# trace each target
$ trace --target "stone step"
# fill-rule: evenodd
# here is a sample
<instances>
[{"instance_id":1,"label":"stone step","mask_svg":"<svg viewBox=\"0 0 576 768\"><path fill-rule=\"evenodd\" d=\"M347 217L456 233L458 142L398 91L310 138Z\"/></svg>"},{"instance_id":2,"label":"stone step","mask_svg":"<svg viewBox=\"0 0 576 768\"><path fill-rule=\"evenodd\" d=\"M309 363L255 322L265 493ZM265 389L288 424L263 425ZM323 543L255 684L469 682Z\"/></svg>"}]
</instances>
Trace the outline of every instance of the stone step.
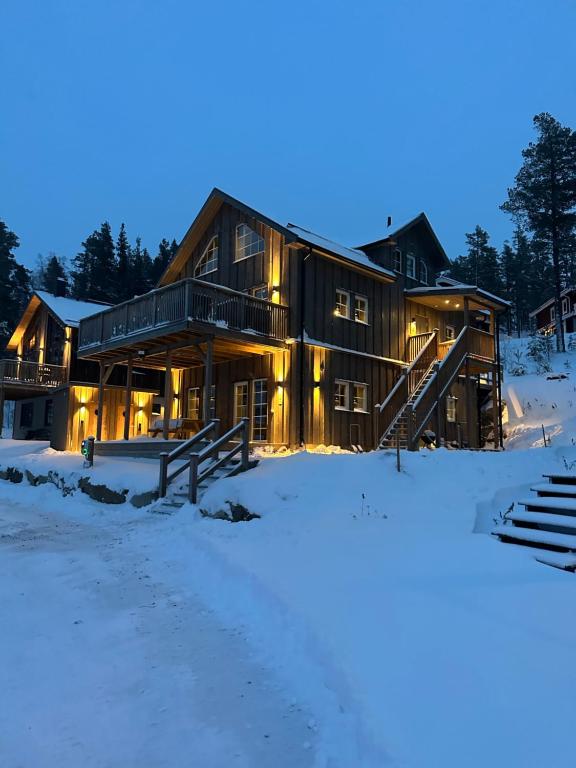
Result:
<instances>
[{"instance_id":1,"label":"stone step","mask_svg":"<svg viewBox=\"0 0 576 768\"><path fill-rule=\"evenodd\" d=\"M492 531L492 535L498 536L500 539L504 539L518 543L526 543L555 548L563 550L576 551L576 535L567 534L536 529L524 528L516 526L511 526L499 525Z\"/></svg>"},{"instance_id":2,"label":"stone step","mask_svg":"<svg viewBox=\"0 0 576 768\"><path fill-rule=\"evenodd\" d=\"M576 497L576 484L572 485L568 484L552 483L542 483L534 486L529 490L537 493L541 497L555 496L564 497Z\"/></svg>"},{"instance_id":3,"label":"stone step","mask_svg":"<svg viewBox=\"0 0 576 768\"><path fill-rule=\"evenodd\" d=\"M518 501L518 505L526 507L528 511L537 511L555 513L571 516L576 516L576 498L548 497L534 497L536 498L525 499Z\"/></svg>"},{"instance_id":4,"label":"stone step","mask_svg":"<svg viewBox=\"0 0 576 768\"><path fill-rule=\"evenodd\" d=\"M507 515L507 518L515 523L543 526L547 528L551 527L555 529L560 528L576 533L576 517L568 515L555 514L544 512L534 512L518 510Z\"/></svg>"},{"instance_id":5,"label":"stone step","mask_svg":"<svg viewBox=\"0 0 576 768\"><path fill-rule=\"evenodd\" d=\"M548 478L550 482L554 484L556 483L563 484L576 485L576 475L572 473L565 473L544 474L543 477Z\"/></svg>"}]
</instances>

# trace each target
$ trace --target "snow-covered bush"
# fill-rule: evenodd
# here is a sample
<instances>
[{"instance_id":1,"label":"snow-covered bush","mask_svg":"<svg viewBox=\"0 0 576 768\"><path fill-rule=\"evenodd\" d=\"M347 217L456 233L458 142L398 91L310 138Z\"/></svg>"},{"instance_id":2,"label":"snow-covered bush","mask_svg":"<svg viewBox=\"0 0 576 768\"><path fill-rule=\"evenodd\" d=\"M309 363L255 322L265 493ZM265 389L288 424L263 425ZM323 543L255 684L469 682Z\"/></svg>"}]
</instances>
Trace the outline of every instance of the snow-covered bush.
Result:
<instances>
[{"instance_id":1,"label":"snow-covered bush","mask_svg":"<svg viewBox=\"0 0 576 768\"><path fill-rule=\"evenodd\" d=\"M524 376L527 372L527 368L524 359L523 351L521 347L515 347L511 352L507 360L507 369L511 376Z\"/></svg>"},{"instance_id":2,"label":"snow-covered bush","mask_svg":"<svg viewBox=\"0 0 576 768\"><path fill-rule=\"evenodd\" d=\"M537 373L546 373L552 370L550 361L552 350L552 340L550 336L534 336L529 340L527 355L535 361Z\"/></svg>"}]
</instances>

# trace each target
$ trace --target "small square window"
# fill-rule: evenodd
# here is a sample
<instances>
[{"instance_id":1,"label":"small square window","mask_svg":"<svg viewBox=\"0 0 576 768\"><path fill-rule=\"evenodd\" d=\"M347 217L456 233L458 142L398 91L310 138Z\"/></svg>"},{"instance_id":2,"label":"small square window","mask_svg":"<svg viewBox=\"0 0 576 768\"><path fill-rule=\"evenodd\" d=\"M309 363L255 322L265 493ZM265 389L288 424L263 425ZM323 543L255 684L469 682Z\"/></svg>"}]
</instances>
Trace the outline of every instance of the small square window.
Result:
<instances>
[{"instance_id":1,"label":"small square window","mask_svg":"<svg viewBox=\"0 0 576 768\"><path fill-rule=\"evenodd\" d=\"M358 412L368 412L367 393L367 385L359 383L353 383L353 410Z\"/></svg>"},{"instance_id":2,"label":"small square window","mask_svg":"<svg viewBox=\"0 0 576 768\"><path fill-rule=\"evenodd\" d=\"M365 297L356 295L354 299L354 317L355 321L363 323L368 323L368 299Z\"/></svg>"},{"instance_id":3,"label":"small square window","mask_svg":"<svg viewBox=\"0 0 576 768\"><path fill-rule=\"evenodd\" d=\"M256 298L268 300L269 296L268 286L265 284L254 287L250 290L250 294Z\"/></svg>"},{"instance_id":4,"label":"small square window","mask_svg":"<svg viewBox=\"0 0 576 768\"><path fill-rule=\"evenodd\" d=\"M346 381L338 380L335 381L334 400L334 406L336 410L349 410L349 395L350 383Z\"/></svg>"},{"instance_id":5,"label":"small square window","mask_svg":"<svg viewBox=\"0 0 576 768\"><path fill-rule=\"evenodd\" d=\"M446 418L448 422L452 423L456 422L456 404L457 398L450 396L446 397Z\"/></svg>"},{"instance_id":6,"label":"small square window","mask_svg":"<svg viewBox=\"0 0 576 768\"><path fill-rule=\"evenodd\" d=\"M414 254L406 254L406 276L409 278L416 279L416 260Z\"/></svg>"},{"instance_id":7,"label":"small square window","mask_svg":"<svg viewBox=\"0 0 576 768\"><path fill-rule=\"evenodd\" d=\"M445 328L445 338L448 342L455 339L455 330L454 326L450 325L446 325Z\"/></svg>"},{"instance_id":8,"label":"small square window","mask_svg":"<svg viewBox=\"0 0 576 768\"><path fill-rule=\"evenodd\" d=\"M350 295L348 292L338 289L336 291L336 300L335 315L346 318L350 319Z\"/></svg>"}]
</instances>

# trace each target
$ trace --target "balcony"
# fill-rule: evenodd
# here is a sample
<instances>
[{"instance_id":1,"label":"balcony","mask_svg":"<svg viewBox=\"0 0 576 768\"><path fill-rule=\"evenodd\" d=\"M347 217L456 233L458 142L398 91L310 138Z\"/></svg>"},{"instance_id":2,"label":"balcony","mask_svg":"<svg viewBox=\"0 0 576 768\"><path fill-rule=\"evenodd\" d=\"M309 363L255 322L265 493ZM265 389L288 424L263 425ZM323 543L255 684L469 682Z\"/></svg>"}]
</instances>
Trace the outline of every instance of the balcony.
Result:
<instances>
[{"instance_id":1,"label":"balcony","mask_svg":"<svg viewBox=\"0 0 576 768\"><path fill-rule=\"evenodd\" d=\"M52 389L67 383L67 368L63 366L26 361L20 361L12 359L0 360L0 385L8 397L25 397L31 394L36 394L46 389Z\"/></svg>"},{"instance_id":2,"label":"balcony","mask_svg":"<svg viewBox=\"0 0 576 768\"><path fill-rule=\"evenodd\" d=\"M96 314L81 321L79 331L79 354L87 358L101 352L184 331L236 337L258 343L258 339L284 342L288 335L288 307L280 305L220 286L189 278L151 292Z\"/></svg>"}]
</instances>

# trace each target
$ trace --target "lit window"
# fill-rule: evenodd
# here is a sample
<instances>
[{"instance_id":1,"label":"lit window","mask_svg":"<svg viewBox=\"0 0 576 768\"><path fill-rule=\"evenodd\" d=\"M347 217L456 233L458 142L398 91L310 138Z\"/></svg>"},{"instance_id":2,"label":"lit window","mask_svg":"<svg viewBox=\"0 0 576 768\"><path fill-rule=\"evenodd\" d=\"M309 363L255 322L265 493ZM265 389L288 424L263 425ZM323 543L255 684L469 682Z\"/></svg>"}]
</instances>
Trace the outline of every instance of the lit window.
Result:
<instances>
[{"instance_id":1,"label":"lit window","mask_svg":"<svg viewBox=\"0 0 576 768\"><path fill-rule=\"evenodd\" d=\"M265 242L263 237L245 224L239 224L236 229L236 243L234 260L237 261L241 260L264 253L265 247Z\"/></svg>"},{"instance_id":2,"label":"lit window","mask_svg":"<svg viewBox=\"0 0 576 768\"><path fill-rule=\"evenodd\" d=\"M456 422L456 404L457 398L450 396L446 397L446 418L448 422L452 423Z\"/></svg>"},{"instance_id":3,"label":"lit window","mask_svg":"<svg viewBox=\"0 0 576 768\"><path fill-rule=\"evenodd\" d=\"M420 282L425 283L423 284L428 284L428 271L427 264L423 261L421 261L420 266Z\"/></svg>"},{"instance_id":4,"label":"lit window","mask_svg":"<svg viewBox=\"0 0 576 768\"><path fill-rule=\"evenodd\" d=\"M562 299L562 314L565 315L569 313L569 300L567 297Z\"/></svg>"},{"instance_id":5,"label":"lit window","mask_svg":"<svg viewBox=\"0 0 576 768\"><path fill-rule=\"evenodd\" d=\"M416 260L414 254L406 254L406 276L409 278L416 279Z\"/></svg>"},{"instance_id":6,"label":"lit window","mask_svg":"<svg viewBox=\"0 0 576 768\"><path fill-rule=\"evenodd\" d=\"M258 379L253 381L252 414L252 440L261 442L268 440L268 388L266 379Z\"/></svg>"},{"instance_id":7,"label":"lit window","mask_svg":"<svg viewBox=\"0 0 576 768\"><path fill-rule=\"evenodd\" d=\"M335 315L346 318L350 318L350 295L348 292L338 289L336 291L336 302Z\"/></svg>"},{"instance_id":8,"label":"lit window","mask_svg":"<svg viewBox=\"0 0 576 768\"><path fill-rule=\"evenodd\" d=\"M265 284L252 288L249 293L254 297L266 300L269 298L268 288L269 287Z\"/></svg>"},{"instance_id":9,"label":"lit window","mask_svg":"<svg viewBox=\"0 0 576 768\"><path fill-rule=\"evenodd\" d=\"M335 380L334 403L335 410L349 410L349 382L340 380Z\"/></svg>"},{"instance_id":10,"label":"lit window","mask_svg":"<svg viewBox=\"0 0 576 768\"><path fill-rule=\"evenodd\" d=\"M402 272L402 251L398 248L396 248L393 253L393 269L398 272Z\"/></svg>"},{"instance_id":11,"label":"lit window","mask_svg":"<svg viewBox=\"0 0 576 768\"><path fill-rule=\"evenodd\" d=\"M234 408L233 415L234 423L238 423L240 419L248 417L248 381L234 382Z\"/></svg>"},{"instance_id":12,"label":"lit window","mask_svg":"<svg viewBox=\"0 0 576 768\"><path fill-rule=\"evenodd\" d=\"M352 384L353 388L353 410L356 411L367 412L367 389L368 389L366 384L356 383L355 382Z\"/></svg>"},{"instance_id":13,"label":"lit window","mask_svg":"<svg viewBox=\"0 0 576 768\"><path fill-rule=\"evenodd\" d=\"M188 418L195 420L200 420L200 387L193 387L188 389L188 409L187 407Z\"/></svg>"},{"instance_id":14,"label":"lit window","mask_svg":"<svg viewBox=\"0 0 576 768\"><path fill-rule=\"evenodd\" d=\"M218 269L218 236L214 236L210 241L197 264L194 273L195 277L199 277L213 272Z\"/></svg>"},{"instance_id":15,"label":"lit window","mask_svg":"<svg viewBox=\"0 0 576 768\"><path fill-rule=\"evenodd\" d=\"M445 338L447 341L454 340L455 338L455 330L454 326L449 325L445 325Z\"/></svg>"},{"instance_id":16,"label":"lit window","mask_svg":"<svg viewBox=\"0 0 576 768\"><path fill-rule=\"evenodd\" d=\"M354 301L354 317L355 321L363 323L368 323L368 299L365 297L356 295Z\"/></svg>"}]
</instances>

